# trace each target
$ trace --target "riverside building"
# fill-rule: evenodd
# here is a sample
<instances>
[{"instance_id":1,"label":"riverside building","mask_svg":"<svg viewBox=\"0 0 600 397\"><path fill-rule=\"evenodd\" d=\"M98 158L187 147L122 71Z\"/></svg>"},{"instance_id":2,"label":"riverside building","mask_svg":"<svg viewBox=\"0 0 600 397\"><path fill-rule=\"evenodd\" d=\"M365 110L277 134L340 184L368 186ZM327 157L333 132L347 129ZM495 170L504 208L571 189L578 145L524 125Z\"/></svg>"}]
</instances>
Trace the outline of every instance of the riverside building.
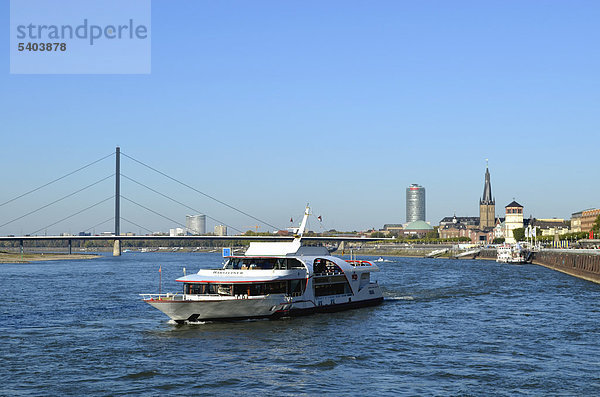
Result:
<instances>
[{"instance_id":1,"label":"riverside building","mask_svg":"<svg viewBox=\"0 0 600 397\"><path fill-rule=\"evenodd\" d=\"M523 206L515 201L513 201L505 207L506 212L504 236L505 236L505 241L512 244L517 242L513 235L513 230L524 227L523 210Z\"/></svg>"},{"instance_id":2,"label":"riverside building","mask_svg":"<svg viewBox=\"0 0 600 397\"><path fill-rule=\"evenodd\" d=\"M206 215L201 214L197 215L186 215L186 229L188 234L195 235L199 235L206 234Z\"/></svg>"},{"instance_id":3,"label":"riverside building","mask_svg":"<svg viewBox=\"0 0 600 397\"><path fill-rule=\"evenodd\" d=\"M227 226L221 225L216 225L214 228L214 234L217 236L227 236Z\"/></svg>"},{"instance_id":4,"label":"riverside building","mask_svg":"<svg viewBox=\"0 0 600 397\"><path fill-rule=\"evenodd\" d=\"M417 184L411 184L406 190L406 222L409 223L419 221L426 221L425 198L425 188Z\"/></svg>"},{"instance_id":5,"label":"riverside building","mask_svg":"<svg viewBox=\"0 0 600 397\"><path fill-rule=\"evenodd\" d=\"M600 214L600 209L588 209L590 210L586 210L582 211L581 220L581 231L584 232L588 232L591 230L596 219Z\"/></svg>"},{"instance_id":6,"label":"riverside building","mask_svg":"<svg viewBox=\"0 0 600 397\"><path fill-rule=\"evenodd\" d=\"M573 213L571 217L571 231L575 233L581 232L582 231L581 226L581 220L583 211L580 211Z\"/></svg>"}]
</instances>

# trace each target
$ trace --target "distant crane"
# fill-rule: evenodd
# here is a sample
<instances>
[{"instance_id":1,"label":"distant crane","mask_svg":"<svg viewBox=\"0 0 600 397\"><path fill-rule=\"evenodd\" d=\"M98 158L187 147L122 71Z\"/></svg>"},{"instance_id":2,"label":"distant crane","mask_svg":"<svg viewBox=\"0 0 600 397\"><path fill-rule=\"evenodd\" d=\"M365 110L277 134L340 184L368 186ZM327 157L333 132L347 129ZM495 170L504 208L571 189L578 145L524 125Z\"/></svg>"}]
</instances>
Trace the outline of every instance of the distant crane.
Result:
<instances>
[{"instance_id":1,"label":"distant crane","mask_svg":"<svg viewBox=\"0 0 600 397\"><path fill-rule=\"evenodd\" d=\"M251 230L253 227L256 234L257 232L258 234L258 230L260 226L258 225L251 225L249 226L244 226L244 228L250 228L247 230Z\"/></svg>"}]
</instances>

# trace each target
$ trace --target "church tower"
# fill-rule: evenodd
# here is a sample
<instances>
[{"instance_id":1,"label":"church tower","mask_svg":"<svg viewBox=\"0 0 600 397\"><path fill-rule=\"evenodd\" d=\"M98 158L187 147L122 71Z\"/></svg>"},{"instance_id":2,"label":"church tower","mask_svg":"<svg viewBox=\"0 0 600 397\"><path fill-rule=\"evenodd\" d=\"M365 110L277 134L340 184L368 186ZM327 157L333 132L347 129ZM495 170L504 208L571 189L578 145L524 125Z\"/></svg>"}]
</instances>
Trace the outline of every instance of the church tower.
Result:
<instances>
[{"instance_id":1,"label":"church tower","mask_svg":"<svg viewBox=\"0 0 600 397\"><path fill-rule=\"evenodd\" d=\"M485 182L484 187L483 196L480 202L480 220L479 227L481 230L495 227L495 201L493 198L491 188L490 173L487 164L486 165Z\"/></svg>"}]
</instances>

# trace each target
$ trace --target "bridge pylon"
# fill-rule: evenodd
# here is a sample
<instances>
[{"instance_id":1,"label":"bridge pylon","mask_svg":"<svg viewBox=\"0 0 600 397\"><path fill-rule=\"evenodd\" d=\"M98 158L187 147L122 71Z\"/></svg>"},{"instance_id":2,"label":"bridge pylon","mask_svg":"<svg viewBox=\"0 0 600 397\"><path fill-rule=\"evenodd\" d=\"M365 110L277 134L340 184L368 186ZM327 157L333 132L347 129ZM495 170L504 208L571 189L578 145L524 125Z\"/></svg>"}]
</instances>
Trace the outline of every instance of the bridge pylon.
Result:
<instances>
[{"instance_id":1,"label":"bridge pylon","mask_svg":"<svg viewBox=\"0 0 600 397\"><path fill-rule=\"evenodd\" d=\"M117 239L114 241L113 252L113 256L121 256L121 240Z\"/></svg>"},{"instance_id":2,"label":"bridge pylon","mask_svg":"<svg viewBox=\"0 0 600 397\"><path fill-rule=\"evenodd\" d=\"M115 229L114 233L117 238L120 234L120 147L117 145L115 153L116 160L115 165ZM115 238L113 249L113 256L121 256L121 241Z\"/></svg>"}]
</instances>

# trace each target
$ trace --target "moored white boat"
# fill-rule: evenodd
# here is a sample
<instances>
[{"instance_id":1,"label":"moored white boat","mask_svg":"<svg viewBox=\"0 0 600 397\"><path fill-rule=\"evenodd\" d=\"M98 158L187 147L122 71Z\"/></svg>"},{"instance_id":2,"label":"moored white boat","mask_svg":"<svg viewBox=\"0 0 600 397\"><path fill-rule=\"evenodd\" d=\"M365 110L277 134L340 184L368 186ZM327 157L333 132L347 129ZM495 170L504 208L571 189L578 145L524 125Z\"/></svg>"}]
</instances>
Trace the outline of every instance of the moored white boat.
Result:
<instances>
[{"instance_id":1,"label":"moored white boat","mask_svg":"<svg viewBox=\"0 0 600 397\"><path fill-rule=\"evenodd\" d=\"M519 264L526 263L527 259L527 255L529 251L524 248L521 244L518 243L514 244L503 244L497 248L497 257L496 261L500 263L504 263Z\"/></svg>"},{"instance_id":2,"label":"moored white boat","mask_svg":"<svg viewBox=\"0 0 600 397\"><path fill-rule=\"evenodd\" d=\"M369 261L347 260L332 256L325 247L303 246L301 242L309 214L308 206L297 235L292 242L253 242L243 256L229 256L222 269L203 269L194 274L175 280L183 284L183 291L179 293L155 294L142 294L145 302L160 310L176 322L239 319L311 314L315 312L336 311L378 304L383 301L382 291L377 282L371 281L370 274L380 269Z\"/></svg>"}]
</instances>

